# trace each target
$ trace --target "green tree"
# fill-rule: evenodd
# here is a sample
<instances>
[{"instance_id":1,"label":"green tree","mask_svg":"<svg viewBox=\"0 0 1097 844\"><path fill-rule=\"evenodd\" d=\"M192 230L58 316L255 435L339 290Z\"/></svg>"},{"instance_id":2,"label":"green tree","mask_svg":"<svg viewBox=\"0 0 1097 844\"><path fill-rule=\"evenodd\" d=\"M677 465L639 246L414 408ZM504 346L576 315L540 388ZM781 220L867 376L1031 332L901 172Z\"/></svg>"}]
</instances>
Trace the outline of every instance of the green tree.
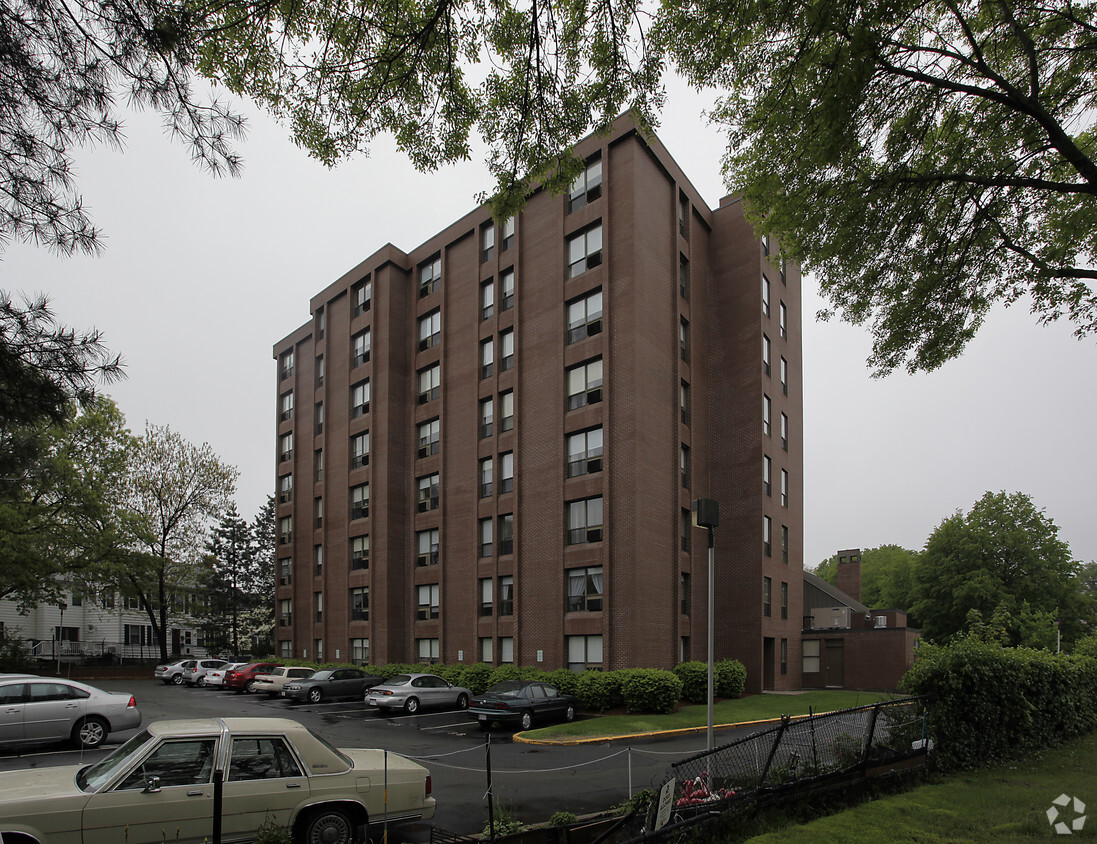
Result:
<instances>
[{"instance_id":1,"label":"green tree","mask_svg":"<svg viewBox=\"0 0 1097 844\"><path fill-rule=\"evenodd\" d=\"M203 610L206 644L212 651L239 654L241 617L255 601L255 596L249 591L250 569L254 552L248 523L239 514L233 502L212 531L206 546L207 553L204 558Z\"/></svg>"},{"instance_id":2,"label":"green tree","mask_svg":"<svg viewBox=\"0 0 1097 844\"><path fill-rule=\"evenodd\" d=\"M920 554L897 545L890 544L864 550L861 556L861 602L872 608L891 608L900 609L910 613L914 600L914 574ZM834 555L815 568L815 574L835 586L838 582L837 569L838 557ZM910 624L917 626L912 616Z\"/></svg>"},{"instance_id":3,"label":"green tree","mask_svg":"<svg viewBox=\"0 0 1097 844\"><path fill-rule=\"evenodd\" d=\"M929 538L916 569L913 610L927 639L941 643L967 628L970 610L977 610L981 619L993 619L998 608L1021 615L1017 623L1031 626L1034 619L1061 620L1065 642L1077 638L1092 615L1091 606L1081 593L1077 576L1078 564L1072 558L1069 546L1058 537L1059 527L1023 493L987 492L966 515L958 512L942 521Z\"/></svg>"},{"instance_id":4,"label":"green tree","mask_svg":"<svg viewBox=\"0 0 1097 844\"><path fill-rule=\"evenodd\" d=\"M234 493L238 470L222 463L207 443L197 447L169 428L146 423L145 433L138 441L130 466L132 474L128 506L134 517L134 545L141 553L139 566L134 559L117 575L141 601L160 647L161 659L167 659L168 644L166 638L172 594L198 587L200 568L196 555L202 546L206 526L225 512Z\"/></svg>"},{"instance_id":5,"label":"green tree","mask_svg":"<svg viewBox=\"0 0 1097 844\"><path fill-rule=\"evenodd\" d=\"M252 644L251 652L256 655L273 654L274 640L277 542L276 537L276 503L274 494L270 494L249 526L251 538L252 555L247 587L256 598L245 619Z\"/></svg>"}]
</instances>

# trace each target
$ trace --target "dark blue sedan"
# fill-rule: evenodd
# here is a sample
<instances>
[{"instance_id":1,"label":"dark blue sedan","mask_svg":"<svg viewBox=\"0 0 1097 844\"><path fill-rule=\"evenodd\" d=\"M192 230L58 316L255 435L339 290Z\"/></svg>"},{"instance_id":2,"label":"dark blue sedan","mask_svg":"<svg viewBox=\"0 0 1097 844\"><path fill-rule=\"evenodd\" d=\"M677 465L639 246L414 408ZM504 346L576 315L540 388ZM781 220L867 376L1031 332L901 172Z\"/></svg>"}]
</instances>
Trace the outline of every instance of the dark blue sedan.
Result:
<instances>
[{"instance_id":1,"label":"dark blue sedan","mask_svg":"<svg viewBox=\"0 0 1097 844\"><path fill-rule=\"evenodd\" d=\"M481 729L489 729L494 722L513 728L528 730L535 722L552 721L574 721L579 699L571 695L561 693L554 687L543 682L514 680L496 683L485 692L473 698L467 713L478 722Z\"/></svg>"}]
</instances>

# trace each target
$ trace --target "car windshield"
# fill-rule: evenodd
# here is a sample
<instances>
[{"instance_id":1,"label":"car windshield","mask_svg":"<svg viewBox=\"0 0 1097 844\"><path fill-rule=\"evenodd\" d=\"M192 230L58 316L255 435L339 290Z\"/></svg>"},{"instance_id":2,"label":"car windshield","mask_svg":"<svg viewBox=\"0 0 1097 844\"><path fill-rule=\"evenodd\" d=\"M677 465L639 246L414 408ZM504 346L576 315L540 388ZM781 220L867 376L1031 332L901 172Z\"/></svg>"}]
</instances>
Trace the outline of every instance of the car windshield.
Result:
<instances>
[{"instance_id":1,"label":"car windshield","mask_svg":"<svg viewBox=\"0 0 1097 844\"><path fill-rule=\"evenodd\" d=\"M399 686L406 685L411 682L412 678L410 674L399 674L392 677L383 684L386 686Z\"/></svg>"},{"instance_id":2,"label":"car windshield","mask_svg":"<svg viewBox=\"0 0 1097 844\"><path fill-rule=\"evenodd\" d=\"M99 790L112 776L119 768L123 767L129 757L146 743L151 737L148 730L142 730L127 741L102 760L79 771L76 778L77 786L85 792L93 792Z\"/></svg>"},{"instance_id":3,"label":"car windshield","mask_svg":"<svg viewBox=\"0 0 1097 844\"><path fill-rule=\"evenodd\" d=\"M491 686L485 693L489 695L501 697L516 697L520 696L526 684L519 681L505 681Z\"/></svg>"},{"instance_id":4,"label":"car windshield","mask_svg":"<svg viewBox=\"0 0 1097 844\"><path fill-rule=\"evenodd\" d=\"M330 679L334 672L333 670L322 670L314 673L309 679L322 680Z\"/></svg>"}]
</instances>

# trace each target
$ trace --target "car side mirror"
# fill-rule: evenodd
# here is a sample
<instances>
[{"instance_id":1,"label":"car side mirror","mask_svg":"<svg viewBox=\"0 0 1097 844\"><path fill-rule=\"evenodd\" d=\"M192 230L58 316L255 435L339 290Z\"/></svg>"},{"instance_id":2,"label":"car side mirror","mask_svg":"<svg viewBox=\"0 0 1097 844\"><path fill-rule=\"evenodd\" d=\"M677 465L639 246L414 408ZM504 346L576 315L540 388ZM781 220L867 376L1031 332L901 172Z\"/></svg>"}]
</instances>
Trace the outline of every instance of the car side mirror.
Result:
<instances>
[{"instance_id":1,"label":"car side mirror","mask_svg":"<svg viewBox=\"0 0 1097 844\"><path fill-rule=\"evenodd\" d=\"M160 776L150 775L145 778L145 786L142 793L158 793L161 789L161 781Z\"/></svg>"}]
</instances>

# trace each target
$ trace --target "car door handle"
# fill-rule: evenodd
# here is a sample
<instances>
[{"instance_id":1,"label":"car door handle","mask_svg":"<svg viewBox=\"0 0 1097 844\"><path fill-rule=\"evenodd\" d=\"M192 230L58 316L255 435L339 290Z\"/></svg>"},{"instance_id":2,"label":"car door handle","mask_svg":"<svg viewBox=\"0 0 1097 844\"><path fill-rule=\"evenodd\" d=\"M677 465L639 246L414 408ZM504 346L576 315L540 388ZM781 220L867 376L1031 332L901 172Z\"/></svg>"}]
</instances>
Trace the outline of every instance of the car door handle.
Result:
<instances>
[{"instance_id":1,"label":"car door handle","mask_svg":"<svg viewBox=\"0 0 1097 844\"><path fill-rule=\"evenodd\" d=\"M300 788L302 783L297 782L290 782L286 784L286 789Z\"/></svg>"},{"instance_id":2,"label":"car door handle","mask_svg":"<svg viewBox=\"0 0 1097 844\"><path fill-rule=\"evenodd\" d=\"M186 793L188 797L195 796L204 796L204 790L200 789L198 790L190 790Z\"/></svg>"}]
</instances>

